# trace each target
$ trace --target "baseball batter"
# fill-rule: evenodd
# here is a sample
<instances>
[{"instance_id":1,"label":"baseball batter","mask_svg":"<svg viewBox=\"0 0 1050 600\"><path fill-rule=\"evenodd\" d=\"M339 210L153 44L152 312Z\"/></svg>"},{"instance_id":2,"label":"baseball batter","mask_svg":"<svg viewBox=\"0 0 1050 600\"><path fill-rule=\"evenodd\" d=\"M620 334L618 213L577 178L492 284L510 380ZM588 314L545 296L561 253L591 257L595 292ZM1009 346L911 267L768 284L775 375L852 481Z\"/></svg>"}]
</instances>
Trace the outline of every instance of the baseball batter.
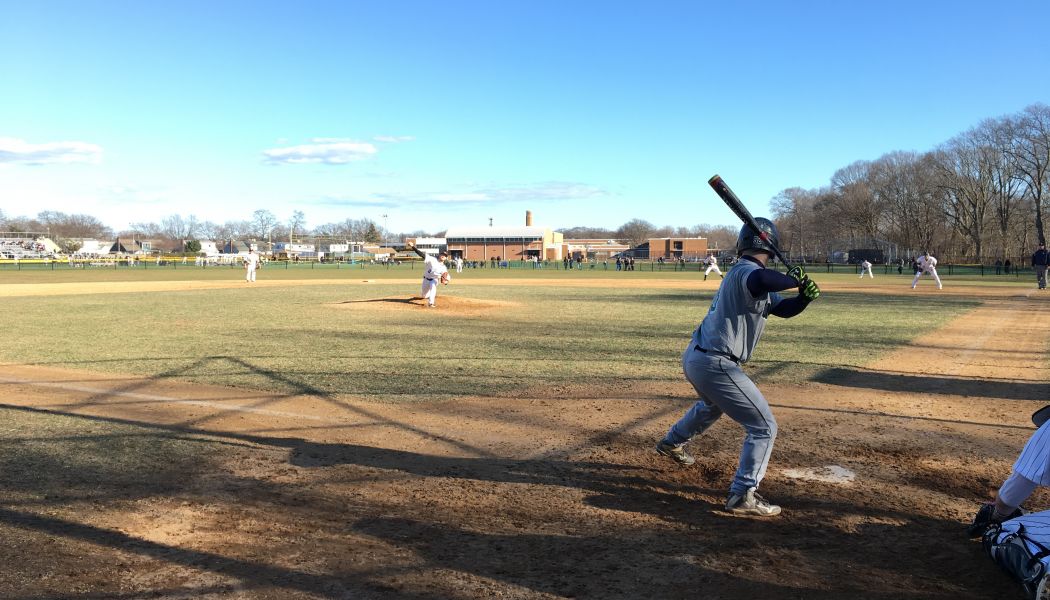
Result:
<instances>
[{"instance_id":1,"label":"baseball batter","mask_svg":"<svg viewBox=\"0 0 1050 600\"><path fill-rule=\"evenodd\" d=\"M724 279L724 275L720 270L717 263L717 258L713 255L709 255L705 261L707 265L704 275L704 280L706 281L708 274L713 271L719 275L720 277Z\"/></svg>"},{"instance_id":2,"label":"baseball batter","mask_svg":"<svg viewBox=\"0 0 1050 600\"><path fill-rule=\"evenodd\" d=\"M860 276L861 280L866 272L873 280L874 277L872 271L872 263L864 259L860 264L861 269Z\"/></svg>"},{"instance_id":3,"label":"baseball batter","mask_svg":"<svg viewBox=\"0 0 1050 600\"><path fill-rule=\"evenodd\" d=\"M245 257L243 261L246 272L245 278L247 282L251 283L256 281L256 273L259 263L259 257L253 249L249 249L249 253Z\"/></svg>"},{"instance_id":4,"label":"baseball batter","mask_svg":"<svg viewBox=\"0 0 1050 600\"><path fill-rule=\"evenodd\" d=\"M426 301L426 305L431 308L435 307L435 303L438 284L443 283L447 285L451 278L444 263L447 256L447 252L443 251L438 253L436 258L432 255L423 252L414 246L409 247L424 260L424 269L422 285L422 298Z\"/></svg>"},{"instance_id":5,"label":"baseball batter","mask_svg":"<svg viewBox=\"0 0 1050 600\"><path fill-rule=\"evenodd\" d=\"M915 275L911 288L915 289L920 277L925 274L933 277L937 284L938 289L943 289L942 283L936 271L937 259L927 251L921 256L916 259L918 270Z\"/></svg>"},{"instance_id":6,"label":"baseball batter","mask_svg":"<svg viewBox=\"0 0 1050 600\"><path fill-rule=\"evenodd\" d=\"M781 508L766 501L756 492L765 474L777 431L777 424L768 403L756 386L740 367L749 360L762 334L769 314L788 319L802 312L821 292L800 267L793 268L786 275L765 267L779 241L777 230L771 221L760 217L757 221L768 237L768 242L757 235L746 225L740 230L736 246L739 260L721 284L704 319L694 333L682 357L684 374L700 398L657 444L656 451L682 465L689 465L696 461L682 446L715 423L724 413L744 427L745 436L737 470L730 487L725 507L730 513L768 517L780 514ZM797 287L799 296L783 298L779 292Z\"/></svg>"}]
</instances>

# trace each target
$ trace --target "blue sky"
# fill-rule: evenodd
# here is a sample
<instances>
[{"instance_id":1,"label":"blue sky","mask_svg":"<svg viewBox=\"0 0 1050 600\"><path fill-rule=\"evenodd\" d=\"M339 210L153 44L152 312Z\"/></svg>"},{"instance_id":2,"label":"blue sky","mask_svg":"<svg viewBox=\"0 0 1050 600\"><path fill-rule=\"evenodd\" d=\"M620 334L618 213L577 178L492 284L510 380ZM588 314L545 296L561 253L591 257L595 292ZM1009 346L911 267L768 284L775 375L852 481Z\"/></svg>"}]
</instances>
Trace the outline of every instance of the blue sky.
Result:
<instances>
[{"instance_id":1,"label":"blue sky","mask_svg":"<svg viewBox=\"0 0 1050 600\"><path fill-rule=\"evenodd\" d=\"M895 150L928 150L985 119L1015 113L1036 102L1050 103L1050 43L1046 34L1050 5L1046 0L865 2L489 1L100 1L0 0L0 209L10 216L32 216L43 210L93 214L115 229L176 214L218 222L250 219L254 210L267 208L283 221L302 210L309 226L368 217L396 232L467 226L523 224L528 209L537 225L616 227L635 217L661 225L739 224L705 182L718 172L758 215L768 213L768 201L784 188L825 186L836 169Z\"/></svg>"}]
</instances>

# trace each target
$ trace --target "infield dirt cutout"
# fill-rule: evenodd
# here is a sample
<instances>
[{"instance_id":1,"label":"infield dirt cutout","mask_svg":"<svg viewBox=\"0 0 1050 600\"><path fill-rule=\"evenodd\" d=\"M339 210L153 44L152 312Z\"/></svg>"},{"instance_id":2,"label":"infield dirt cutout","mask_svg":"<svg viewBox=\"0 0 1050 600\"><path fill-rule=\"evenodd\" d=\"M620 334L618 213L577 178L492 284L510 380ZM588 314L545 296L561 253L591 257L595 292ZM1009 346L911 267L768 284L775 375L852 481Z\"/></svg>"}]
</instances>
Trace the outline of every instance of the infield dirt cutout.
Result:
<instances>
[{"instance_id":1,"label":"infield dirt cutout","mask_svg":"<svg viewBox=\"0 0 1050 600\"><path fill-rule=\"evenodd\" d=\"M830 367L813 382L794 386L759 380L781 427L762 493L785 509L772 520L733 518L720 510L740 449L742 430L725 419L689 446L698 463L681 468L652 452L654 443L695 399L689 384L636 384L612 390L598 382L580 382L567 389L524 389L514 397L464 397L452 401L401 405L341 397L296 396L28 365L0 365L3 414L42 423L61 418L63 430L18 429L0 422L8 468L0 474L0 598L452 598L881 598L1021 598L1021 591L962 532L977 507L1000 483L1032 429L1028 416L1048 399L1045 350L1050 342L1050 297L976 287L969 293L985 300L980 307L861 370ZM84 456L77 469L66 469L37 447L60 438L85 448L102 438L131 449L178 443L200 451L198 461L144 464L131 472L108 472L103 457ZM332 305L341 310L426 310L404 297ZM832 464L856 475L849 485L794 478L786 470L818 473ZM437 311L492 311L492 305L439 294ZM1043 509L1050 497L1040 490L1029 505Z\"/></svg>"}]
</instances>

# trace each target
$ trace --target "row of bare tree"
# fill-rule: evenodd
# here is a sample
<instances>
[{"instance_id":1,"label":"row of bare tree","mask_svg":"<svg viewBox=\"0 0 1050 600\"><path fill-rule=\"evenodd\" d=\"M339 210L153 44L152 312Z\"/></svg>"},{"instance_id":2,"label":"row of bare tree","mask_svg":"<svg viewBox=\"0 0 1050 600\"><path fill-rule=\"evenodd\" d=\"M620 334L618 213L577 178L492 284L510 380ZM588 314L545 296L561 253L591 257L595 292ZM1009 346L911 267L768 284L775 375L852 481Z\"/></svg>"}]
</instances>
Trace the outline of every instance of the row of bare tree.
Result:
<instances>
[{"instance_id":1,"label":"row of bare tree","mask_svg":"<svg viewBox=\"0 0 1050 600\"><path fill-rule=\"evenodd\" d=\"M1050 106L1036 103L1017 114L987 120L926 153L893 151L875 160L855 162L835 172L828 186L817 189L790 188L781 192L770 202L785 248L793 255L821 260L838 250L879 247L890 255L909 256L929 249L942 261L991 263L997 258L1027 256L1038 243L1045 242L1044 215L1050 201Z\"/></svg>"},{"instance_id":2,"label":"row of bare tree","mask_svg":"<svg viewBox=\"0 0 1050 600\"><path fill-rule=\"evenodd\" d=\"M198 220L196 216L171 215L158 222L133 223L130 229L118 232L116 236L149 239L186 240L239 240L280 241L321 236L376 243L414 237L442 237L445 233L420 231L392 234L371 219L350 219L308 228L304 213L296 210L287 221L280 220L269 210L256 210L250 220L228 222L221 224ZM633 219L616 229L577 227L562 231L566 239L591 238L605 238L624 241L635 246L653 237L708 237L712 248L732 249L738 232L735 227L713 225L698 225L690 227L658 227L640 219ZM42 212L35 218L7 218L0 210L0 231L44 233L74 250L75 240L86 238L115 238L114 232L97 219L87 215L72 215L51 211Z\"/></svg>"}]
</instances>

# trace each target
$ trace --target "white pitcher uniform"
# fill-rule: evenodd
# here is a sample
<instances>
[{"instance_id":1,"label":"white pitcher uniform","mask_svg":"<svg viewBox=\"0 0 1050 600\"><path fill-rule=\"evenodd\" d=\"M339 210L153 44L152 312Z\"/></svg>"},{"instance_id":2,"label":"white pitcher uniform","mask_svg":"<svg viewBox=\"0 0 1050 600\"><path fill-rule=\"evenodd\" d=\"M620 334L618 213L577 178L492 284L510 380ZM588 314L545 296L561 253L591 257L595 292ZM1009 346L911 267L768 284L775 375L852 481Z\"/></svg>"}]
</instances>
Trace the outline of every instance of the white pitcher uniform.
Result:
<instances>
[{"instance_id":1,"label":"white pitcher uniform","mask_svg":"<svg viewBox=\"0 0 1050 600\"><path fill-rule=\"evenodd\" d=\"M939 290L943 288L942 283L936 271L937 260L932 256L928 254L919 257L916 261L919 270L915 275L911 288L915 288L921 276L925 274L933 277L937 284Z\"/></svg>"},{"instance_id":2,"label":"white pitcher uniform","mask_svg":"<svg viewBox=\"0 0 1050 600\"><path fill-rule=\"evenodd\" d=\"M435 302L438 284L442 275L449 271L439 259L432 255L427 255L424 259L424 269L422 285L422 296L430 307L435 306Z\"/></svg>"},{"instance_id":3,"label":"white pitcher uniform","mask_svg":"<svg viewBox=\"0 0 1050 600\"><path fill-rule=\"evenodd\" d=\"M259 256L253 252L251 252L243 258L246 271L246 282L256 282L256 272L259 262Z\"/></svg>"}]
</instances>

